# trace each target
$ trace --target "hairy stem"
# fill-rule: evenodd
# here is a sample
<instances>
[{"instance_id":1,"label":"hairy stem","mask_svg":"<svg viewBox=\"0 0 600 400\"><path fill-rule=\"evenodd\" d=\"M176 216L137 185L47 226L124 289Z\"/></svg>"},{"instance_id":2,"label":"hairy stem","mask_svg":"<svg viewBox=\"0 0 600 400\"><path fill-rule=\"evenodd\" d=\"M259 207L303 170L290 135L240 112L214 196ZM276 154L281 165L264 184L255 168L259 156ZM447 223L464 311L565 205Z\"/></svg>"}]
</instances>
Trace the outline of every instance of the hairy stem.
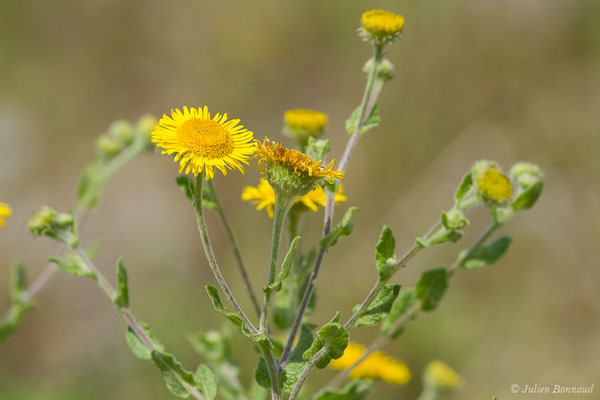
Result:
<instances>
[{"instance_id":1,"label":"hairy stem","mask_svg":"<svg viewBox=\"0 0 600 400\"><path fill-rule=\"evenodd\" d=\"M237 264L241 276L257 315L260 316L261 311L259 303L256 296L255 291L249 277L241 252L239 244L229 221L223 209L219 198L215 191L212 178L208 183L214 197L214 201L216 206L216 212L224 227L227 236L233 251L233 254Z\"/></svg>"}]
</instances>

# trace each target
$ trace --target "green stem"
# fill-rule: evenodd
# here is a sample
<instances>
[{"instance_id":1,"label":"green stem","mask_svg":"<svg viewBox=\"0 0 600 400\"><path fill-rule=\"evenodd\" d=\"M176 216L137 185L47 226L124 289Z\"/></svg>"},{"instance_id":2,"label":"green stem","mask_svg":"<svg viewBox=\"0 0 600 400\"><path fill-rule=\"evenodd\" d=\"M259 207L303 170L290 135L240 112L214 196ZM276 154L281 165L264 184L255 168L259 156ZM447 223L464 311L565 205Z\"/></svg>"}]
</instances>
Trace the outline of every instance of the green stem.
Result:
<instances>
[{"instance_id":1,"label":"green stem","mask_svg":"<svg viewBox=\"0 0 600 400\"><path fill-rule=\"evenodd\" d=\"M216 212L224 228L233 251L234 257L238 266L239 271L247 290L252 303L258 316L260 316L261 311L259 303L255 294L255 291L250 280L240 249L239 244L229 221L223 209L219 198L214 188L213 181L212 179L207 182L212 192L216 208Z\"/></svg>"},{"instance_id":2,"label":"green stem","mask_svg":"<svg viewBox=\"0 0 600 400\"><path fill-rule=\"evenodd\" d=\"M439 397L439 393L437 389L433 386L429 384L425 383L423 390L417 400L437 400Z\"/></svg>"}]
</instances>

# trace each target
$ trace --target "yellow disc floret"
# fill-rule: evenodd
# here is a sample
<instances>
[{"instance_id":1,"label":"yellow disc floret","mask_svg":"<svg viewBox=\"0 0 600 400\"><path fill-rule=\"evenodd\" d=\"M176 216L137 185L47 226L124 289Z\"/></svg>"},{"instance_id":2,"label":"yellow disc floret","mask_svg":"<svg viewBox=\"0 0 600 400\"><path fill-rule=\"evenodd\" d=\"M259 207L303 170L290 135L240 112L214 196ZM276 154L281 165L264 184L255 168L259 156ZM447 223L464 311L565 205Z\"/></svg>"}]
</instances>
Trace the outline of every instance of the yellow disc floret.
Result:
<instances>
[{"instance_id":1,"label":"yellow disc floret","mask_svg":"<svg viewBox=\"0 0 600 400\"><path fill-rule=\"evenodd\" d=\"M355 379L360 379L383 380L389 383L400 385L406 384L411 378L411 373L407 366L402 362L387 355L380 351L376 351L371 354L350 372L350 378ZM352 342L350 342L344 352L343 356L336 360L332 360L329 366L335 369L343 370L351 367L362 357L366 350L365 346Z\"/></svg>"},{"instance_id":2,"label":"yellow disc floret","mask_svg":"<svg viewBox=\"0 0 600 400\"><path fill-rule=\"evenodd\" d=\"M383 10L375 9L363 13L361 18L362 32L369 39L380 42L388 42L393 40L400 36L404 27L405 21L403 16Z\"/></svg>"},{"instance_id":3,"label":"yellow disc floret","mask_svg":"<svg viewBox=\"0 0 600 400\"><path fill-rule=\"evenodd\" d=\"M183 107L183 113L178 109L171 110L171 117L164 114L152 132L152 141L158 147L163 149L162 154L175 154L174 160L180 162L179 172L185 171L186 175L191 172L196 176L205 170L207 180L214 176L213 168L217 168L227 175L227 169L236 169L244 173L243 163L247 164L250 157L254 154L256 147L252 132L239 125L240 119L228 120L227 114L222 115L218 113L212 118L206 106L202 108L193 108Z\"/></svg>"},{"instance_id":4,"label":"yellow disc floret","mask_svg":"<svg viewBox=\"0 0 600 400\"><path fill-rule=\"evenodd\" d=\"M477 179L477 183L479 190L483 197L498 203L506 202L512 195L512 186L510 180L500 171L493 169L486 169Z\"/></svg>"},{"instance_id":5,"label":"yellow disc floret","mask_svg":"<svg viewBox=\"0 0 600 400\"><path fill-rule=\"evenodd\" d=\"M0 226L5 226L5 220L3 219L6 219L10 217L12 213L12 211L9 205L4 203L0 203Z\"/></svg>"}]
</instances>

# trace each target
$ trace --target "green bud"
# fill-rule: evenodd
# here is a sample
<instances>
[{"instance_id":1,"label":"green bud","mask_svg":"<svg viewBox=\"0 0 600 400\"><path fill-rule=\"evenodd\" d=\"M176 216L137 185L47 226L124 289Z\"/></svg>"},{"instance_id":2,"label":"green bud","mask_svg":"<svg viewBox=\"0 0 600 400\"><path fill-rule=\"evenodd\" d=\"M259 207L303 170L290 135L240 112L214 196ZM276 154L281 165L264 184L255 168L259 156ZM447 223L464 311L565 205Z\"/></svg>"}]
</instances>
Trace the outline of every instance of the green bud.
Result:
<instances>
[{"instance_id":1,"label":"green bud","mask_svg":"<svg viewBox=\"0 0 600 400\"><path fill-rule=\"evenodd\" d=\"M53 209L48 206L43 206L36 212L32 214L28 222L28 228L34 236L39 236L44 235L51 231L54 224L56 220L57 212Z\"/></svg>"},{"instance_id":2,"label":"green bud","mask_svg":"<svg viewBox=\"0 0 600 400\"><path fill-rule=\"evenodd\" d=\"M377 78L383 80L384 82L393 79L395 71L395 67L388 59L384 58L380 64L377 73ZM362 70L365 75L369 75L373 66L374 61L371 57L364 65Z\"/></svg>"},{"instance_id":3,"label":"green bud","mask_svg":"<svg viewBox=\"0 0 600 400\"><path fill-rule=\"evenodd\" d=\"M154 129L158 123L158 119L154 116L150 114L144 114L138 121L136 125L137 134L141 136L147 143L147 149L152 151L155 147L151 140L151 134Z\"/></svg>"},{"instance_id":4,"label":"green bud","mask_svg":"<svg viewBox=\"0 0 600 400\"><path fill-rule=\"evenodd\" d=\"M442 219L443 225L448 229L455 230L459 230L469 225L469 221L466 217L463 212L455 209L451 209L451 210L443 214Z\"/></svg>"},{"instance_id":5,"label":"green bud","mask_svg":"<svg viewBox=\"0 0 600 400\"><path fill-rule=\"evenodd\" d=\"M108 129L109 135L126 145L130 144L134 139L134 131L132 126L129 122L122 120L118 120L111 124Z\"/></svg>"},{"instance_id":6,"label":"green bud","mask_svg":"<svg viewBox=\"0 0 600 400\"><path fill-rule=\"evenodd\" d=\"M96 144L96 149L100 155L104 157L109 158L113 157L121 152L123 147L123 143L119 140L113 137L106 135L102 135L97 138Z\"/></svg>"},{"instance_id":7,"label":"green bud","mask_svg":"<svg viewBox=\"0 0 600 400\"><path fill-rule=\"evenodd\" d=\"M526 188L530 187L538 182L543 179L543 173L540 167L532 163L524 162L519 162L514 165L511 169L510 174L510 178L520 186Z\"/></svg>"},{"instance_id":8,"label":"green bud","mask_svg":"<svg viewBox=\"0 0 600 400\"><path fill-rule=\"evenodd\" d=\"M69 213L60 213L48 206L43 206L36 212L32 214L28 222L28 228L34 236L47 236L55 239L71 247L75 247L78 243L78 239L73 215Z\"/></svg>"}]
</instances>

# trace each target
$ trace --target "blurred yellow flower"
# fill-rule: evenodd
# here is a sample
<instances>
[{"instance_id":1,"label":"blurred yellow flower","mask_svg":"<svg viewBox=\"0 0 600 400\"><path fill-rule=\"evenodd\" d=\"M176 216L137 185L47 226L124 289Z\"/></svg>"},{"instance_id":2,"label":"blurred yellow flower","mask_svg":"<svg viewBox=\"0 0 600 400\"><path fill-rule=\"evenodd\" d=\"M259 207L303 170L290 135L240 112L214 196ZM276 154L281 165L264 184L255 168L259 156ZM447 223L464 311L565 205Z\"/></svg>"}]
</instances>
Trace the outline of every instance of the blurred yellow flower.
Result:
<instances>
[{"instance_id":1,"label":"blurred yellow flower","mask_svg":"<svg viewBox=\"0 0 600 400\"><path fill-rule=\"evenodd\" d=\"M430 382L440 389L447 390L453 389L459 386L461 382L461 377L444 362L437 360L429 363L426 368L424 376L427 381Z\"/></svg>"},{"instance_id":2,"label":"blurred yellow flower","mask_svg":"<svg viewBox=\"0 0 600 400\"><path fill-rule=\"evenodd\" d=\"M207 180L214 176L213 167L218 169L227 176L227 169L237 169L244 174L243 163L248 164L248 160L255 152L256 148L252 131L245 129L242 125L238 125L239 119L228 120L227 114L216 114L212 119L207 107L193 108L183 107L183 113L178 109L171 109L171 117L164 114L152 132L152 141L158 147L163 149L162 154L175 154L174 161L181 159L179 172L192 173L196 176L205 170Z\"/></svg>"},{"instance_id":3,"label":"blurred yellow flower","mask_svg":"<svg viewBox=\"0 0 600 400\"><path fill-rule=\"evenodd\" d=\"M294 109L284 112L284 118L286 125L293 129L299 129L311 132L317 132L322 130L326 127L328 118L327 115L321 112L305 109Z\"/></svg>"},{"instance_id":4,"label":"blurred yellow flower","mask_svg":"<svg viewBox=\"0 0 600 400\"><path fill-rule=\"evenodd\" d=\"M512 195L512 186L509 179L500 171L493 169L487 169L477 179L477 185L481 194L486 198L498 203L508 200Z\"/></svg>"},{"instance_id":5,"label":"blurred yellow flower","mask_svg":"<svg viewBox=\"0 0 600 400\"><path fill-rule=\"evenodd\" d=\"M365 31L371 34L379 37L383 37L387 36L392 37L399 35L402 31L404 26L405 20L403 16L383 10L377 9L363 12L361 20L362 26Z\"/></svg>"},{"instance_id":6,"label":"blurred yellow flower","mask_svg":"<svg viewBox=\"0 0 600 400\"><path fill-rule=\"evenodd\" d=\"M4 203L0 203L0 226L5 226L5 222L4 219L6 219L10 217L12 213L12 211L9 205Z\"/></svg>"},{"instance_id":7,"label":"blurred yellow flower","mask_svg":"<svg viewBox=\"0 0 600 400\"><path fill-rule=\"evenodd\" d=\"M375 351L350 372L350 378L355 379L359 379L382 380L392 384L401 385L408 383L411 378L411 373L407 366L402 362L387 355L379 351ZM332 360L329 366L332 368L342 370L347 369L354 365L366 351L366 347L354 342L350 342L344 352L343 356L336 360Z\"/></svg>"},{"instance_id":8,"label":"blurred yellow flower","mask_svg":"<svg viewBox=\"0 0 600 400\"><path fill-rule=\"evenodd\" d=\"M255 204L257 210L265 209L270 218L273 218L275 199L275 192L266 179L262 178L257 187L247 186L242 190L242 200ZM314 212L318 212L318 205L325 206L326 202L326 195L322 187L318 187L305 195L297 199L295 203L302 203L309 209ZM338 191L335 196L335 202L343 202L348 199L344 194L341 183L338 187Z\"/></svg>"}]
</instances>

